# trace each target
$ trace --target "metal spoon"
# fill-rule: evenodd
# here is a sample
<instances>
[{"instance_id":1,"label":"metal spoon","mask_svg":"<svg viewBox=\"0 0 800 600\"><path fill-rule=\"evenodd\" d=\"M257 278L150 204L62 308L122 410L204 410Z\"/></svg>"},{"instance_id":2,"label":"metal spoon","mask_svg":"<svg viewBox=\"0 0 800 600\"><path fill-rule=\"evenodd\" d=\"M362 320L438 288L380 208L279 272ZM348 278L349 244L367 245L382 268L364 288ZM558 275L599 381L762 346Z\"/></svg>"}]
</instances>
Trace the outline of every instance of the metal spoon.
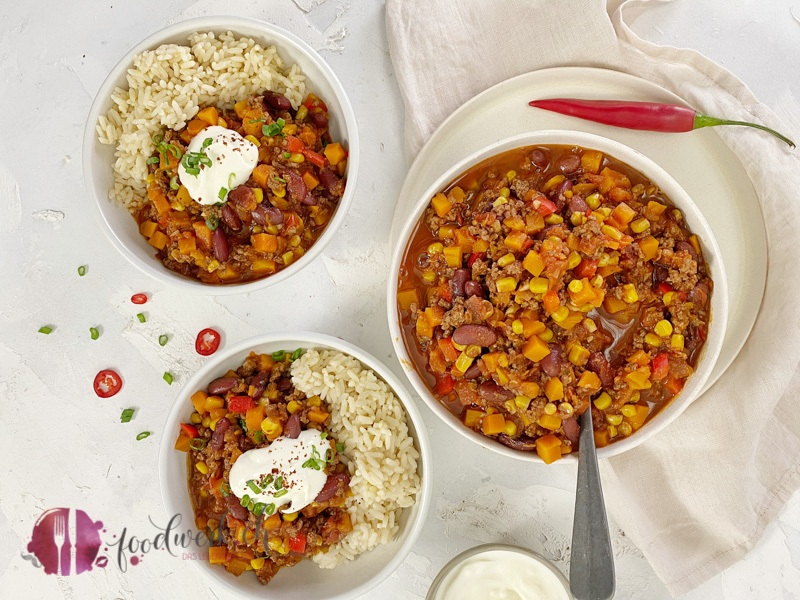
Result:
<instances>
[{"instance_id":1,"label":"metal spoon","mask_svg":"<svg viewBox=\"0 0 800 600\"><path fill-rule=\"evenodd\" d=\"M580 417L579 459L571 552L570 579L571 592L576 600L608 600L613 597L615 590L615 569L603 496L597 461L590 407Z\"/></svg>"}]
</instances>

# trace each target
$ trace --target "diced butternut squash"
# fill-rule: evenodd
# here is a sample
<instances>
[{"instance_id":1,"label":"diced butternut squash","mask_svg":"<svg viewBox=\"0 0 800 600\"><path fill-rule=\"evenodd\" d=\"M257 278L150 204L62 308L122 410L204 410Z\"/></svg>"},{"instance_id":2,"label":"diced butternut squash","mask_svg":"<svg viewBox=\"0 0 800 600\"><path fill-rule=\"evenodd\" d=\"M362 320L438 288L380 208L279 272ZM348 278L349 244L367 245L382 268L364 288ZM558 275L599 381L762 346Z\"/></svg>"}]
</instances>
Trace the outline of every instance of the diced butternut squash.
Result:
<instances>
[{"instance_id":1,"label":"diced butternut squash","mask_svg":"<svg viewBox=\"0 0 800 600\"><path fill-rule=\"evenodd\" d=\"M585 150L581 158L581 164L584 172L595 174L599 172L603 157L603 153L595 150ZM577 193L583 193L582 191Z\"/></svg>"},{"instance_id":2,"label":"diced butternut squash","mask_svg":"<svg viewBox=\"0 0 800 600\"><path fill-rule=\"evenodd\" d=\"M464 424L468 427L473 428L479 424L485 413L481 411L472 409L466 409L464 417Z\"/></svg>"},{"instance_id":3,"label":"diced butternut squash","mask_svg":"<svg viewBox=\"0 0 800 600\"><path fill-rule=\"evenodd\" d=\"M452 207L452 203L445 195L441 193L437 193L431 201L432 206L437 215L441 218L445 217L448 214Z\"/></svg>"},{"instance_id":4,"label":"diced butternut squash","mask_svg":"<svg viewBox=\"0 0 800 600\"><path fill-rule=\"evenodd\" d=\"M483 416L481 424L482 430L485 435L495 435L504 432L505 426L505 419L502 414L498 413Z\"/></svg>"},{"instance_id":5,"label":"diced butternut squash","mask_svg":"<svg viewBox=\"0 0 800 600\"><path fill-rule=\"evenodd\" d=\"M178 240L178 248L180 253L186 255L190 255L196 251L196 240L195 235L191 232L182 232Z\"/></svg>"},{"instance_id":6,"label":"diced butternut squash","mask_svg":"<svg viewBox=\"0 0 800 600\"><path fill-rule=\"evenodd\" d=\"M330 416L328 412L318 409L313 409L308 411L307 416L310 421L320 424L325 422L328 417Z\"/></svg>"},{"instance_id":7,"label":"diced butternut squash","mask_svg":"<svg viewBox=\"0 0 800 600\"><path fill-rule=\"evenodd\" d=\"M530 398L534 398L538 396L540 392L540 387L538 383L525 381L519 384L519 388L523 395Z\"/></svg>"},{"instance_id":8,"label":"diced butternut squash","mask_svg":"<svg viewBox=\"0 0 800 600\"><path fill-rule=\"evenodd\" d=\"M420 305L420 301L418 292L416 288L412 288L404 290L398 291L397 297L399 306L400 306L401 310L409 310L412 304Z\"/></svg>"},{"instance_id":9,"label":"diced butternut squash","mask_svg":"<svg viewBox=\"0 0 800 600\"><path fill-rule=\"evenodd\" d=\"M209 126L209 124L202 120L198 119L192 119L187 125L187 132L190 138L190 139L197 135L202 130Z\"/></svg>"},{"instance_id":10,"label":"diced butternut squash","mask_svg":"<svg viewBox=\"0 0 800 600\"><path fill-rule=\"evenodd\" d=\"M601 387L601 382L597 374L592 371L584 371L581 376L578 382L578 387L594 390L599 390Z\"/></svg>"},{"instance_id":11,"label":"diced butternut squash","mask_svg":"<svg viewBox=\"0 0 800 600\"><path fill-rule=\"evenodd\" d=\"M305 182L307 187L309 191L311 191L316 188L319 184L319 180L310 172L305 172L302 177L303 181Z\"/></svg>"},{"instance_id":12,"label":"diced butternut squash","mask_svg":"<svg viewBox=\"0 0 800 600\"><path fill-rule=\"evenodd\" d=\"M551 377L545 384L545 396L552 402L563 399L564 397L564 389L563 384L558 377Z\"/></svg>"},{"instance_id":13,"label":"diced butternut squash","mask_svg":"<svg viewBox=\"0 0 800 600\"><path fill-rule=\"evenodd\" d=\"M606 296L603 302L603 307L609 314L614 314L618 313L627 308L628 304L627 304L622 300L612 296Z\"/></svg>"},{"instance_id":14,"label":"diced butternut squash","mask_svg":"<svg viewBox=\"0 0 800 600\"><path fill-rule=\"evenodd\" d=\"M648 236L637 241L646 261L654 260L658 256L659 250L658 241L652 236Z\"/></svg>"},{"instance_id":15,"label":"diced butternut squash","mask_svg":"<svg viewBox=\"0 0 800 600\"><path fill-rule=\"evenodd\" d=\"M640 366L648 366L651 361L651 356L647 353L640 349L640 350L635 351L632 355L627 358L627 362L633 364Z\"/></svg>"},{"instance_id":16,"label":"diced butternut squash","mask_svg":"<svg viewBox=\"0 0 800 600\"><path fill-rule=\"evenodd\" d=\"M560 306L560 299L557 292L555 290L551 290L544 294L543 299L543 303L545 310L548 314L551 314L557 310Z\"/></svg>"},{"instance_id":17,"label":"diced butternut squash","mask_svg":"<svg viewBox=\"0 0 800 600\"><path fill-rule=\"evenodd\" d=\"M444 248L443 252L446 262L450 267L455 268L461 268L462 264L462 248L459 246L450 246Z\"/></svg>"},{"instance_id":18,"label":"diced butternut squash","mask_svg":"<svg viewBox=\"0 0 800 600\"><path fill-rule=\"evenodd\" d=\"M601 193L605 194L615 187L629 188L631 187L631 183L627 176L622 173L609 168L610 167L604 167L600 173L604 178L598 188Z\"/></svg>"},{"instance_id":19,"label":"diced butternut squash","mask_svg":"<svg viewBox=\"0 0 800 600\"><path fill-rule=\"evenodd\" d=\"M166 245L169 239L167 235L160 231L155 231L148 241L148 243L159 250L162 250Z\"/></svg>"},{"instance_id":20,"label":"diced butternut squash","mask_svg":"<svg viewBox=\"0 0 800 600\"><path fill-rule=\"evenodd\" d=\"M276 268L276 261L269 259L255 259L252 264L252 269L254 273L264 274L265 273L271 273L275 272Z\"/></svg>"},{"instance_id":21,"label":"diced butternut squash","mask_svg":"<svg viewBox=\"0 0 800 600\"><path fill-rule=\"evenodd\" d=\"M175 443L174 448L176 450L184 452L188 452L190 446L191 438L181 432L178 437Z\"/></svg>"},{"instance_id":22,"label":"diced butternut squash","mask_svg":"<svg viewBox=\"0 0 800 600\"><path fill-rule=\"evenodd\" d=\"M181 185L176 195L176 199L180 204L184 206L188 206L191 204L192 200L186 187Z\"/></svg>"},{"instance_id":23,"label":"diced butternut squash","mask_svg":"<svg viewBox=\"0 0 800 600\"><path fill-rule=\"evenodd\" d=\"M239 576L248 569L249 565L249 561L238 558L232 558L225 566L226 570L236 576Z\"/></svg>"},{"instance_id":24,"label":"diced butternut squash","mask_svg":"<svg viewBox=\"0 0 800 600\"><path fill-rule=\"evenodd\" d=\"M196 221L192 223L192 225L195 231L196 238L206 249L210 249L212 244L211 238L212 236L211 231L205 223L201 221Z\"/></svg>"},{"instance_id":25,"label":"diced butternut squash","mask_svg":"<svg viewBox=\"0 0 800 600\"><path fill-rule=\"evenodd\" d=\"M552 434L548 434L541 437L536 440L536 450L538 455L546 464L550 464L561 457L561 442L559 438Z\"/></svg>"},{"instance_id":26,"label":"diced butternut squash","mask_svg":"<svg viewBox=\"0 0 800 600\"><path fill-rule=\"evenodd\" d=\"M534 276L537 277L544 271L544 262L539 253L531 249L527 254L523 261L523 267Z\"/></svg>"},{"instance_id":27,"label":"diced butternut squash","mask_svg":"<svg viewBox=\"0 0 800 600\"><path fill-rule=\"evenodd\" d=\"M625 420L635 429L639 429L643 425L647 418L649 414L649 406L637 404L632 407L634 407L636 412L634 416L630 417L626 417Z\"/></svg>"},{"instance_id":28,"label":"diced butternut squash","mask_svg":"<svg viewBox=\"0 0 800 600\"><path fill-rule=\"evenodd\" d=\"M332 143L325 146L324 153L329 162L333 165L338 165L341 161L345 159L347 155L346 152L340 143Z\"/></svg>"},{"instance_id":29,"label":"diced butternut squash","mask_svg":"<svg viewBox=\"0 0 800 600\"><path fill-rule=\"evenodd\" d=\"M150 199L159 215L165 215L170 212L171 208L164 190L157 183L152 183L148 186L147 193L149 199Z\"/></svg>"},{"instance_id":30,"label":"diced butternut squash","mask_svg":"<svg viewBox=\"0 0 800 600\"><path fill-rule=\"evenodd\" d=\"M200 415L204 414L205 410L205 406L208 396L208 395L205 391L199 390L192 395L191 398L192 403L195 409Z\"/></svg>"},{"instance_id":31,"label":"diced butternut squash","mask_svg":"<svg viewBox=\"0 0 800 600\"><path fill-rule=\"evenodd\" d=\"M650 380L651 372L649 366L643 366L627 374L625 378L631 388L635 390L644 390L649 389L653 386Z\"/></svg>"},{"instance_id":32,"label":"diced butternut squash","mask_svg":"<svg viewBox=\"0 0 800 600\"><path fill-rule=\"evenodd\" d=\"M252 244L254 249L259 252L266 253L276 252L278 249L278 239L276 235L264 233L252 234Z\"/></svg>"},{"instance_id":33,"label":"diced butternut squash","mask_svg":"<svg viewBox=\"0 0 800 600\"><path fill-rule=\"evenodd\" d=\"M227 554L227 546L213 546L209 548L209 564L224 564Z\"/></svg>"},{"instance_id":34,"label":"diced butternut squash","mask_svg":"<svg viewBox=\"0 0 800 600\"><path fill-rule=\"evenodd\" d=\"M261 405L258 405L247 410L245 417L245 421L248 432L260 431L261 422L265 419L265 407Z\"/></svg>"},{"instance_id":35,"label":"diced butternut squash","mask_svg":"<svg viewBox=\"0 0 800 600\"><path fill-rule=\"evenodd\" d=\"M460 247L462 253L470 253L475 251L473 247L477 242L475 238L469 233L468 229L464 228L460 228L453 231L456 243L456 246Z\"/></svg>"},{"instance_id":36,"label":"diced butternut squash","mask_svg":"<svg viewBox=\"0 0 800 600\"><path fill-rule=\"evenodd\" d=\"M537 336L532 336L525 344L522 348L522 352L525 357L534 362L538 362L550 354L550 349L547 343Z\"/></svg>"},{"instance_id":37,"label":"diced butternut squash","mask_svg":"<svg viewBox=\"0 0 800 600\"><path fill-rule=\"evenodd\" d=\"M562 420L559 416L543 413L537 421L537 424L546 429L553 431L558 430L562 424Z\"/></svg>"},{"instance_id":38,"label":"diced butternut squash","mask_svg":"<svg viewBox=\"0 0 800 600\"><path fill-rule=\"evenodd\" d=\"M632 219L636 216L636 212L629 206L626 203L622 202L614 208L610 216L613 221L623 229L625 229Z\"/></svg>"},{"instance_id":39,"label":"diced butternut squash","mask_svg":"<svg viewBox=\"0 0 800 600\"><path fill-rule=\"evenodd\" d=\"M607 429L601 430L594 430L594 436L595 444L598 448L607 446L610 442L610 437L609 433Z\"/></svg>"},{"instance_id":40,"label":"diced butternut squash","mask_svg":"<svg viewBox=\"0 0 800 600\"><path fill-rule=\"evenodd\" d=\"M264 189L268 188L268 182L270 177L274 170L274 168L269 165L263 164L259 164L253 171L251 176L258 186Z\"/></svg>"},{"instance_id":41,"label":"diced butternut squash","mask_svg":"<svg viewBox=\"0 0 800 600\"><path fill-rule=\"evenodd\" d=\"M139 228L141 234L145 237L150 238L157 229L158 225L152 221L146 221L141 223Z\"/></svg>"},{"instance_id":42,"label":"diced butternut squash","mask_svg":"<svg viewBox=\"0 0 800 600\"><path fill-rule=\"evenodd\" d=\"M429 339L433 337L433 328L430 324L427 319L421 316L417 319L415 329L416 329L416 333L419 338L427 338Z\"/></svg>"},{"instance_id":43,"label":"diced butternut squash","mask_svg":"<svg viewBox=\"0 0 800 600\"><path fill-rule=\"evenodd\" d=\"M202 121L208 126L215 126L218 124L219 116L218 110L214 107L208 107L199 111L196 117L197 119Z\"/></svg>"},{"instance_id":44,"label":"diced butternut squash","mask_svg":"<svg viewBox=\"0 0 800 600\"><path fill-rule=\"evenodd\" d=\"M532 243L532 241L524 231L514 231L505 238L504 243L510 249L520 252L528 248Z\"/></svg>"}]
</instances>

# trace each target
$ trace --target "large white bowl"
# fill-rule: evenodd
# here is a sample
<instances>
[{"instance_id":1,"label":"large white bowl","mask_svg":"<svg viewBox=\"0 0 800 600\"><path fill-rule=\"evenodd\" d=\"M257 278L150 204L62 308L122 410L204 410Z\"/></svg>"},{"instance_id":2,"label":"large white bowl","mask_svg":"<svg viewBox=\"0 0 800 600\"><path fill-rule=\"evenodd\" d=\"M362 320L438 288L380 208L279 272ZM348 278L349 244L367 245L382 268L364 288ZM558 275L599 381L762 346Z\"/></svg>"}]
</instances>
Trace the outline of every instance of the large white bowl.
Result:
<instances>
[{"instance_id":1,"label":"large white bowl","mask_svg":"<svg viewBox=\"0 0 800 600\"><path fill-rule=\"evenodd\" d=\"M698 235L714 286L711 301L712 322L694 374L689 378L682 392L634 434L598 450L598 457L605 458L620 454L639 445L660 431L679 416L699 395L714 366L722 346L727 321L729 300L726 274L722 256L712 231L703 215L680 185L662 168L640 152L607 138L582 132L555 130L544 130L518 135L493 143L456 164L440 176L417 201L411 213L407 216L397 244L394 248L388 283L387 308L392 341L403 368L414 388L435 414L468 439L488 449L510 457L533 462L543 462L536 454L514 450L468 428L442 404L434 396L418 372L404 344L396 299L399 269L409 240L431 199L437 192L445 189L464 172L486 159L506 151L521 147L544 144L561 144L598 150L623 162L642 173L657 185L683 213L689 228ZM569 463L577 460L577 454L566 455L558 462ZM702 178L702 168L698 167L697 176Z\"/></svg>"},{"instance_id":2,"label":"large white bowl","mask_svg":"<svg viewBox=\"0 0 800 600\"><path fill-rule=\"evenodd\" d=\"M150 36L132 48L112 70L98 92L90 111L84 135L83 152L84 177L93 210L101 227L112 243L134 266L163 283L189 291L218 295L245 293L277 284L298 272L318 256L334 236L345 218L355 192L359 162L359 145L355 115L343 87L330 67L311 47L294 35L266 22L250 19L226 16L214 16L191 19L174 24ZM113 181L114 146L100 144L95 129L98 117L112 107L111 94L116 86L127 88L126 71L132 66L132 56L167 43L187 44L190 33L209 31L219 34L230 31L237 35L250 37L262 46L275 45L287 65L297 64L307 78L307 88L325 100L330 114L329 128L333 138L342 142L349 152L345 191L330 222L320 237L300 259L273 275L251 282L221 285L207 284L178 274L167 269L155 255L155 251L139 233L137 224L126 209L109 200L108 193Z\"/></svg>"},{"instance_id":3,"label":"large white bowl","mask_svg":"<svg viewBox=\"0 0 800 600\"><path fill-rule=\"evenodd\" d=\"M214 355L186 384L175 401L165 424L159 454L159 471L163 501L168 516L181 515L180 531L194 527L194 517L187 485L187 454L173 449L181 422L187 422L194 409L189 396L198 389L205 389L210 382L230 369L238 368L250 352L265 353L300 348L333 349L354 357L373 371L389 385L405 408L409 432L420 455L418 468L421 479L421 488L412 507L403 510L399 519L400 530L394 540L333 569L321 569L307 559L292 568L283 568L267 586L260 584L253 573L246 572L237 578L218 565L211 565L205 558L191 561L216 586L241 598L284 600L342 600L359 596L383 581L402 563L421 532L429 507L432 481L431 476L430 451L425 426L410 394L388 368L371 355L341 339L310 332L288 332L262 335L241 342ZM208 545L183 551L206 553Z\"/></svg>"}]
</instances>

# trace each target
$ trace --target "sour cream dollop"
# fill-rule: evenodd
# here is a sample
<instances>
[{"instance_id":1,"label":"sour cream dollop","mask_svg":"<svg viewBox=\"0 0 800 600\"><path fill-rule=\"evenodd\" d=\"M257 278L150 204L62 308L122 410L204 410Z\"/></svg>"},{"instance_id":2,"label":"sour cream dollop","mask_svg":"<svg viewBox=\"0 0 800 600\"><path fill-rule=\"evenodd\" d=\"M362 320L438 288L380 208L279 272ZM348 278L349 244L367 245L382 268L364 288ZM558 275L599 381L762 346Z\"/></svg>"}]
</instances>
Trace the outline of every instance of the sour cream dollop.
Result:
<instances>
[{"instance_id":1,"label":"sour cream dollop","mask_svg":"<svg viewBox=\"0 0 800 600\"><path fill-rule=\"evenodd\" d=\"M325 485L327 477L324 471L326 449L330 449L330 442L317 430L309 429L301 432L298 438L280 437L275 440L267 447L249 450L241 455L232 466L229 476L229 485L234 495L241 499L246 495L257 503L273 504L276 511L284 505L288 505L286 512L298 512L314 500ZM309 460L321 467L317 470L311 466ZM257 493L255 488L263 490Z\"/></svg>"},{"instance_id":2,"label":"sour cream dollop","mask_svg":"<svg viewBox=\"0 0 800 600\"><path fill-rule=\"evenodd\" d=\"M258 148L235 131L219 126L210 126L200 131L192 140L187 149L188 160L198 158L198 153L204 155L208 159L187 170L185 156L179 165L178 173L181 184L187 189L191 198L200 204L211 205L226 201L228 192L242 184L246 183L258 162ZM191 172L192 168L200 169L197 173Z\"/></svg>"},{"instance_id":3,"label":"sour cream dollop","mask_svg":"<svg viewBox=\"0 0 800 600\"><path fill-rule=\"evenodd\" d=\"M568 600L570 596L557 576L546 566L531 556L507 550L492 550L469 557L453 568L443 580L435 596L435 600Z\"/></svg>"}]
</instances>

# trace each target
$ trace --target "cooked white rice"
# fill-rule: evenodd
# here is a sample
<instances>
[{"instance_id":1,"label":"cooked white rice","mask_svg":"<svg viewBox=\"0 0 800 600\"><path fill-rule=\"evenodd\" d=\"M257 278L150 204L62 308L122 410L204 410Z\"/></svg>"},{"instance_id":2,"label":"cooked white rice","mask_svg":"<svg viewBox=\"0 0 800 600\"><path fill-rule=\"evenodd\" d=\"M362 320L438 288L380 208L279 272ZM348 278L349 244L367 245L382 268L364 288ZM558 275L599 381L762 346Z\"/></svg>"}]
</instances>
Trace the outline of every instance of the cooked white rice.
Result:
<instances>
[{"instance_id":1,"label":"cooked white rice","mask_svg":"<svg viewBox=\"0 0 800 600\"><path fill-rule=\"evenodd\" d=\"M128 89L115 88L111 96L113 107L99 117L96 128L99 140L103 144L116 144L113 185L108 195L135 213L142 205L146 195L147 159L154 151L153 136L165 128L181 129L196 115L202 106L231 107L236 102L257 93L269 90L284 94L297 109L305 96L305 77L296 64L287 69L275 46L263 47L250 38L237 38L230 32L217 36L211 33L193 33L188 39L189 45L166 44L134 56L133 65L127 72Z\"/></svg>"},{"instance_id":2,"label":"cooked white rice","mask_svg":"<svg viewBox=\"0 0 800 600\"><path fill-rule=\"evenodd\" d=\"M387 384L353 357L334 351L310 350L292 364L291 371L294 386L309 396L318 395L329 403L332 412L330 429L333 437L344 445L343 459L350 472L353 495L347 498L347 508L353 524L353 531L326 553L314 555L313 559L321 568L332 568L380 545L390 542L399 529L398 519L401 509L412 506L420 488L420 477L418 473L418 452L409 433L404 408Z\"/></svg>"}]
</instances>

